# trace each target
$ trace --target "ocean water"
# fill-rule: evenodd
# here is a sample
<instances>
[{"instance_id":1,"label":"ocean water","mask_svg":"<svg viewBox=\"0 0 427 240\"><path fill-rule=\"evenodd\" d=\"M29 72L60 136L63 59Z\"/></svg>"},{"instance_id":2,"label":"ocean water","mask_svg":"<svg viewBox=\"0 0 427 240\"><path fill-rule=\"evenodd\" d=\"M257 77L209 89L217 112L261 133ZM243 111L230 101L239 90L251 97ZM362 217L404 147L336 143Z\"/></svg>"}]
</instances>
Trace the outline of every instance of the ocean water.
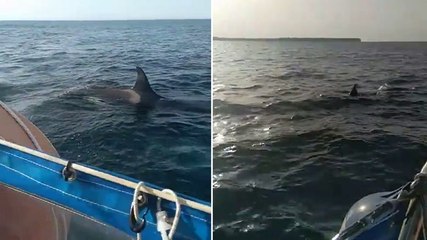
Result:
<instances>
[{"instance_id":1,"label":"ocean water","mask_svg":"<svg viewBox=\"0 0 427 240\"><path fill-rule=\"evenodd\" d=\"M369 193L395 189L411 180L427 159L427 43L311 42L273 41L213 41L213 79L214 212L214 237L220 239L314 239L329 239L337 232L346 213L353 203ZM360 97L350 97L348 93L356 82L359 86Z\"/></svg>"},{"instance_id":2,"label":"ocean water","mask_svg":"<svg viewBox=\"0 0 427 240\"><path fill-rule=\"evenodd\" d=\"M211 115L210 111L211 77L211 41L210 20L157 21L56 22L0 22L0 100L29 118L46 134L63 158L73 160L123 174L205 200L210 201L211 182L210 169L211 143ZM131 88L136 80L135 66L141 66L146 73L153 89L159 94L167 98L185 102L186 107L168 107L148 109L74 93L93 87L108 87ZM194 103L198 108L190 107Z\"/></svg>"}]
</instances>

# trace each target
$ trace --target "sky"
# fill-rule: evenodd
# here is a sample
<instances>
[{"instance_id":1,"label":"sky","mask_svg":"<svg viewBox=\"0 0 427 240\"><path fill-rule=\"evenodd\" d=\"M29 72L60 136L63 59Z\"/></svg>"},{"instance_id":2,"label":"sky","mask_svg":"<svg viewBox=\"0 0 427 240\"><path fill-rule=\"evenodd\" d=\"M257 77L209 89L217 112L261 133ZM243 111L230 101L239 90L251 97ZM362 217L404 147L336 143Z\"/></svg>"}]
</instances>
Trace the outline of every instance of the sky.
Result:
<instances>
[{"instance_id":1,"label":"sky","mask_svg":"<svg viewBox=\"0 0 427 240\"><path fill-rule=\"evenodd\" d=\"M0 0L0 20L113 20L158 19L211 19L211 4L210 0Z\"/></svg>"},{"instance_id":2,"label":"sky","mask_svg":"<svg viewBox=\"0 0 427 240\"><path fill-rule=\"evenodd\" d=\"M427 41L427 0L212 0L212 19L214 36L224 37L261 38L288 37L352 37L361 38L365 41Z\"/></svg>"}]
</instances>

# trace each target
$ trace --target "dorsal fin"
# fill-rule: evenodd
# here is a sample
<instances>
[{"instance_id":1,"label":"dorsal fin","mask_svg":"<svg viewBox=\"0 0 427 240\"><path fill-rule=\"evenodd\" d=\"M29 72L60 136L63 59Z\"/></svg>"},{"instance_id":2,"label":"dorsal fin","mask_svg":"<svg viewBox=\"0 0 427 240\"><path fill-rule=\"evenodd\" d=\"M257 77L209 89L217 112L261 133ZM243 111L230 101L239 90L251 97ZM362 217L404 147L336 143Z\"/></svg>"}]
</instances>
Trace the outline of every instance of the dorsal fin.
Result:
<instances>
[{"instance_id":1,"label":"dorsal fin","mask_svg":"<svg viewBox=\"0 0 427 240\"><path fill-rule=\"evenodd\" d=\"M140 93L145 92L152 92L155 94L150 85L146 75L144 71L140 67L136 67L137 73L137 79L133 88L131 88L135 91Z\"/></svg>"},{"instance_id":2,"label":"dorsal fin","mask_svg":"<svg viewBox=\"0 0 427 240\"><path fill-rule=\"evenodd\" d=\"M352 89L350 93L348 94L351 96L358 96L358 92L357 89L358 85L356 84L354 84Z\"/></svg>"}]
</instances>

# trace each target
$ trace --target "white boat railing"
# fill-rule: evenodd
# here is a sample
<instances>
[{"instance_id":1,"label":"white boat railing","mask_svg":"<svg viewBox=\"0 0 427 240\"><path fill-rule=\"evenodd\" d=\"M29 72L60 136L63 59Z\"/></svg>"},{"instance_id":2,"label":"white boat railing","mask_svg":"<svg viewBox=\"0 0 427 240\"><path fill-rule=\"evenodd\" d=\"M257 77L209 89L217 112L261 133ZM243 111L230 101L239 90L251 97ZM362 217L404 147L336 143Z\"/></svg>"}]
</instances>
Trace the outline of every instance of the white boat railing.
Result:
<instances>
[{"instance_id":1,"label":"white boat railing","mask_svg":"<svg viewBox=\"0 0 427 240\"><path fill-rule=\"evenodd\" d=\"M425 223L427 219L424 219L423 213L427 209L422 210L423 206L421 204L426 204L426 202L422 202L420 203L421 199L416 198L410 200L406 214L407 216L411 213L412 215L406 218L405 219L402 225L398 240L417 240L421 230L426 228ZM420 174L427 174L427 162L426 162L420 172ZM413 181L412 185L415 183ZM424 236L424 240L425 238L427 236ZM424 206L425 209L427 206Z\"/></svg>"},{"instance_id":2,"label":"white boat railing","mask_svg":"<svg viewBox=\"0 0 427 240\"><path fill-rule=\"evenodd\" d=\"M425 223L427 222L427 203L425 200L426 194L424 194L424 200L419 198L420 197L412 198L409 202L408 207L406 211L406 217L403 222L399 233L398 240L419 240L419 235L424 237L421 239L427 240L427 227ZM419 173L420 174L427 174L427 162L426 162ZM416 183L419 180L418 175L411 184L412 190L420 182ZM339 233L331 238L331 240L335 240L339 239L340 235ZM425 192L427 193L427 189L423 189L423 193ZM421 187L425 187L422 184Z\"/></svg>"},{"instance_id":3,"label":"white boat railing","mask_svg":"<svg viewBox=\"0 0 427 240\"><path fill-rule=\"evenodd\" d=\"M72 168L81 172L83 172L102 179L112 182L134 189L136 188L138 184L128 180L120 178L116 176L106 173L84 166L80 165L77 163L73 163ZM42 158L49 161L65 166L67 165L68 161L25 147L0 139L0 144L13 149ZM144 184L141 184L139 190L140 191L170 201L174 202L177 200L171 194L149 187ZM210 214L212 214L212 210L211 206L206 205L190 200L180 197L178 197L179 203L194 209Z\"/></svg>"}]
</instances>

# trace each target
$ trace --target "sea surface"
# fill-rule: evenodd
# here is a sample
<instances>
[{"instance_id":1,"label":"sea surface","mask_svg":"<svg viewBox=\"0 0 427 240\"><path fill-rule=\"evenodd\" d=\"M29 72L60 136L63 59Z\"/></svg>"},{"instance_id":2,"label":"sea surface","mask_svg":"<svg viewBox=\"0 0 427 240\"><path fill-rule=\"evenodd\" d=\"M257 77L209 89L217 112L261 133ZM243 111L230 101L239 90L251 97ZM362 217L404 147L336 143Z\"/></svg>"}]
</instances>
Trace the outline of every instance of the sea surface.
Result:
<instances>
[{"instance_id":1,"label":"sea surface","mask_svg":"<svg viewBox=\"0 0 427 240\"><path fill-rule=\"evenodd\" d=\"M427 43L402 43L287 41L213 41L213 83L214 209L214 239L262 239L317 240L330 239L338 230L347 211L355 201L370 193L395 189L411 180L427 159ZM359 86L360 97L350 97L348 93L356 82Z\"/></svg>"},{"instance_id":2,"label":"sea surface","mask_svg":"<svg viewBox=\"0 0 427 240\"><path fill-rule=\"evenodd\" d=\"M46 134L63 158L91 165L123 174L205 200L210 202L211 184L211 110L211 39L210 20L161 20L157 21L41 22L0 22L0 99L10 107L26 116ZM167 98L182 101L189 105L195 103L198 107L140 109L134 106L112 101L105 101L96 97L72 94L93 87L107 87L132 88L136 79L136 66L141 66L147 75L153 89L159 94Z\"/></svg>"}]
</instances>

